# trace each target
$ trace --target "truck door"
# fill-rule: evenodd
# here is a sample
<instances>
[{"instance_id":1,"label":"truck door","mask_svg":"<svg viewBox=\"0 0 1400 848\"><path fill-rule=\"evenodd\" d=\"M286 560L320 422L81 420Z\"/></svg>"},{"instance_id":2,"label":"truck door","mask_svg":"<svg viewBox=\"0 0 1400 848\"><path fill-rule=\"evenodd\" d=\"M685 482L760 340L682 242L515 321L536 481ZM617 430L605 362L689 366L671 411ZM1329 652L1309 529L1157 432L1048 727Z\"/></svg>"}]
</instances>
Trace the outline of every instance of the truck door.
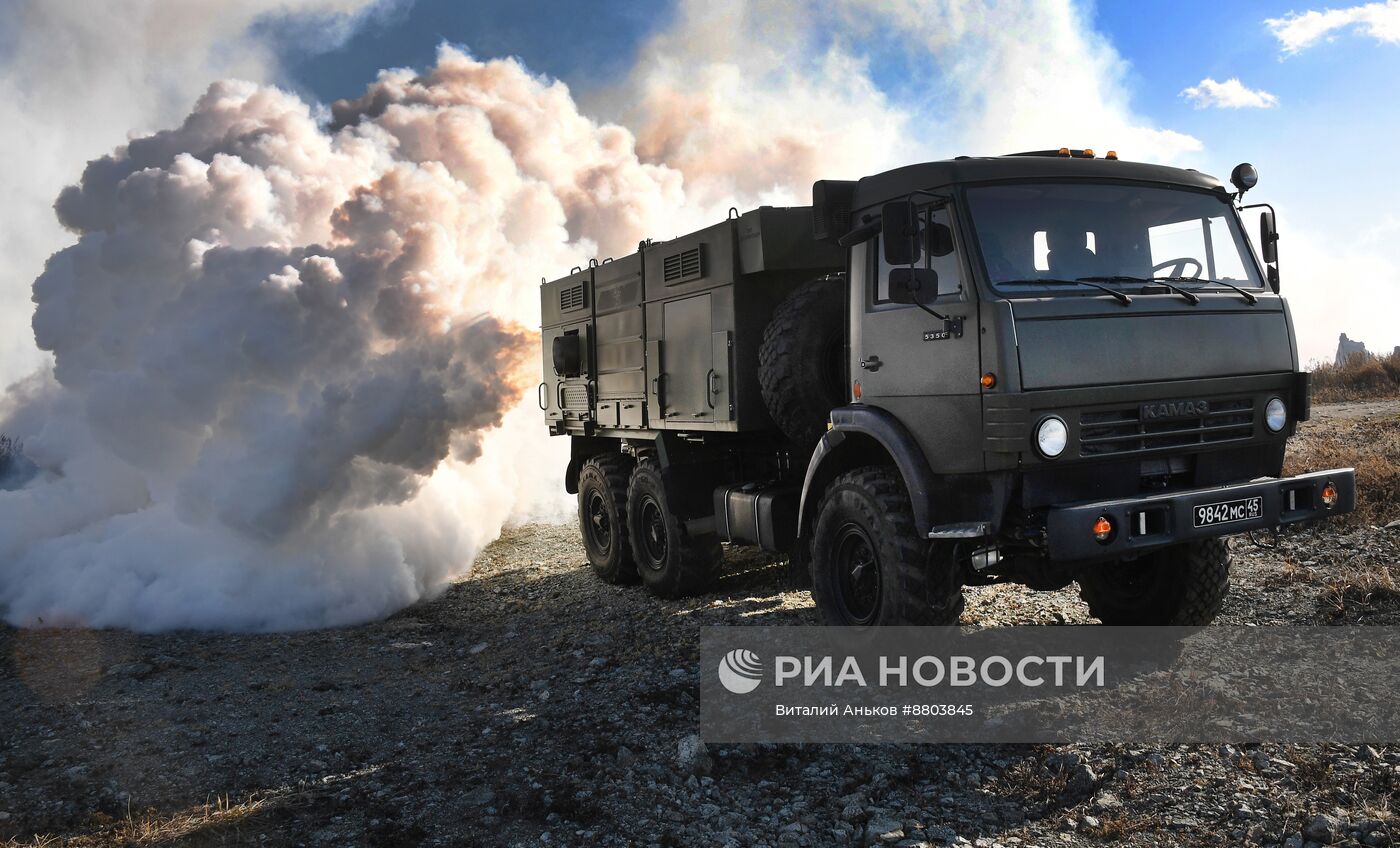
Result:
<instances>
[{"instance_id":1,"label":"truck door","mask_svg":"<svg viewBox=\"0 0 1400 848\"><path fill-rule=\"evenodd\" d=\"M939 313L962 320L961 332L947 332L944 322L915 305L893 303L889 296L889 265L883 260L883 234L853 248L851 259L851 375L860 385L860 402L891 411L923 445L933 471L950 473L981 470L979 325L975 288L962 260L962 252L948 206L923 210L916 266L937 271L939 296L928 305ZM937 455L958 453L952 467L935 460Z\"/></svg>"}]
</instances>

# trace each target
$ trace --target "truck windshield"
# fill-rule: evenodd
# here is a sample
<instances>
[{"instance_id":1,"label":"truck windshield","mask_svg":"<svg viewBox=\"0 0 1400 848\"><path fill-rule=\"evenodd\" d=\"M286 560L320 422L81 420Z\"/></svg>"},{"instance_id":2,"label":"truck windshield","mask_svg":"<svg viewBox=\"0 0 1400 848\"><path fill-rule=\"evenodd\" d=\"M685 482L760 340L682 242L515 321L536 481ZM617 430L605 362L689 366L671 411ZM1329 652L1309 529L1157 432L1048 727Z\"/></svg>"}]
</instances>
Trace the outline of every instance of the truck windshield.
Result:
<instances>
[{"instance_id":1,"label":"truck windshield","mask_svg":"<svg viewBox=\"0 0 1400 848\"><path fill-rule=\"evenodd\" d=\"M975 187L967 190L968 203L988 280L1004 294L1039 294L1057 290L1095 294L1094 289L1073 282L1085 278L1126 288L1158 278L1192 290L1233 287L1262 288L1258 270L1228 197L1200 191L1121 184L1047 183Z\"/></svg>"}]
</instances>

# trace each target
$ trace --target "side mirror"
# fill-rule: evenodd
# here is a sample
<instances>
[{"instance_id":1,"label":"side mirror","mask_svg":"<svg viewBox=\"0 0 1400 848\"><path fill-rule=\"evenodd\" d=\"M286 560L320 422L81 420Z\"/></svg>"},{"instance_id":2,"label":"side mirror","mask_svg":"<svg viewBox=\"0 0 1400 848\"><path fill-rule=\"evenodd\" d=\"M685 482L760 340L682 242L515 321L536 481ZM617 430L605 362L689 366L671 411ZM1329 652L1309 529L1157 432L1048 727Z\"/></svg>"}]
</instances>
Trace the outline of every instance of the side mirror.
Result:
<instances>
[{"instance_id":1,"label":"side mirror","mask_svg":"<svg viewBox=\"0 0 1400 848\"><path fill-rule=\"evenodd\" d=\"M920 254L917 239L919 232L919 218L915 206L907 200L887 202L882 207L883 254L886 263L893 266L908 265L917 260Z\"/></svg>"},{"instance_id":2,"label":"side mirror","mask_svg":"<svg viewBox=\"0 0 1400 848\"><path fill-rule=\"evenodd\" d=\"M1278 235L1276 227L1275 216L1272 210L1266 209L1261 211L1260 218L1260 246L1263 262L1272 264L1277 262L1277 245Z\"/></svg>"},{"instance_id":3,"label":"side mirror","mask_svg":"<svg viewBox=\"0 0 1400 848\"><path fill-rule=\"evenodd\" d=\"M925 304L933 302L938 296L938 273L931 269L897 267L889 270L888 298L893 302L904 304Z\"/></svg>"},{"instance_id":4,"label":"side mirror","mask_svg":"<svg viewBox=\"0 0 1400 848\"><path fill-rule=\"evenodd\" d=\"M1262 257L1266 265L1267 280L1272 291L1277 294L1280 290L1277 248L1278 234L1273 210L1267 208L1261 211L1260 220L1260 246Z\"/></svg>"},{"instance_id":5,"label":"side mirror","mask_svg":"<svg viewBox=\"0 0 1400 848\"><path fill-rule=\"evenodd\" d=\"M582 359L582 340L579 333L573 332L554 338L552 344L552 363L556 375L564 377L576 377L581 376Z\"/></svg>"}]
</instances>

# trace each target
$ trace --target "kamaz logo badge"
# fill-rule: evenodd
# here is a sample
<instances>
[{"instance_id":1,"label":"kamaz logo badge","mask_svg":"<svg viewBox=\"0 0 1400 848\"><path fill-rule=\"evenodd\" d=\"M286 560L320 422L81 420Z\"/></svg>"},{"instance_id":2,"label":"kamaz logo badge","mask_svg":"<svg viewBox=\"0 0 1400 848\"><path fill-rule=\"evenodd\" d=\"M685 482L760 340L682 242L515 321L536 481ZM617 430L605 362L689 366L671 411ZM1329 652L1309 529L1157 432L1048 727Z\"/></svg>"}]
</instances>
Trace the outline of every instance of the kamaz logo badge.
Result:
<instances>
[{"instance_id":1,"label":"kamaz logo badge","mask_svg":"<svg viewBox=\"0 0 1400 848\"><path fill-rule=\"evenodd\" d=\"M1181 400L1179 401L1153 402L1142 404L1140 408L1140 421L1152 421L1199 417L1209 415L1209 402L1204 400Z\"/></svg>"}]
</instances>

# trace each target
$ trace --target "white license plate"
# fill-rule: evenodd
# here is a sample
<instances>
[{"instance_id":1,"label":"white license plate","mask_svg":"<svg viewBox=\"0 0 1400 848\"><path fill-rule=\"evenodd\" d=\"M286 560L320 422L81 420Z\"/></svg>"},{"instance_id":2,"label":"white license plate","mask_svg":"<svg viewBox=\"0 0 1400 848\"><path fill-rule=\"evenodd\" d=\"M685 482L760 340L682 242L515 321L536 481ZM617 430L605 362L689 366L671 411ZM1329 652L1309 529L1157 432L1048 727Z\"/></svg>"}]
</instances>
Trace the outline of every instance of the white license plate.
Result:
<instances>
[{"instance_id":1,"label":"white license plate","mask_svg":"<svg viewBox=\"0 0 1400 848\"><path fill-rule=\"evenodd\" d=\"M1210 504L1194 506L1194 526L1198 528L1249 520L1259 518L1262 514L1262 496L1255 496L1246 498Z\"/></svg>"}]
</instances>

